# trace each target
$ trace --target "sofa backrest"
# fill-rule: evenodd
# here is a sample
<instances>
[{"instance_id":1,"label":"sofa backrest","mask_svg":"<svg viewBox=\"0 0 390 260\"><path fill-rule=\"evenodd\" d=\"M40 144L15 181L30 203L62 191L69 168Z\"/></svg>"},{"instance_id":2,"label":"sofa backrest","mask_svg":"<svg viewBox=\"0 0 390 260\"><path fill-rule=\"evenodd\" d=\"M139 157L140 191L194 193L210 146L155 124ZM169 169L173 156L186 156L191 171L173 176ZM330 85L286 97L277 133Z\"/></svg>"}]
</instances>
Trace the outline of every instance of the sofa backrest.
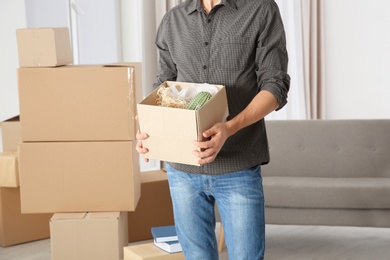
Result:
<instances>
[{"instance_id":1,"label":"sofa backrest","mask_svg":"<svg viewBox=\"0 0 390 260\"><path fill-rule=\"evenodd\" d=\"M390 178L390 120L276 120L266 122L266 126L269 143L271 160L268 165L263 166L262 171L263 176L294 176L317 177L385 177Z\"/></svg>"}]
</instances>

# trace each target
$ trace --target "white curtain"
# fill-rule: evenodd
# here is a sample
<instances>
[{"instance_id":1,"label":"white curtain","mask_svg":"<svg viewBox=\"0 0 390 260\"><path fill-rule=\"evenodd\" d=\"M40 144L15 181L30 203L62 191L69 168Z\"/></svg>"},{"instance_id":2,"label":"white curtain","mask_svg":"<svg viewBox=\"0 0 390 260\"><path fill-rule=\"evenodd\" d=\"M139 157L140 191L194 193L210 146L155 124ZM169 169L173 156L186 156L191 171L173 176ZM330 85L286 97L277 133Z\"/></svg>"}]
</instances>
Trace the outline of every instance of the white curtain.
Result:
<instances>
[{"instance_id":1,"label":"white curtain","mask_svg":"<svg viewBox=\"0 0 390 260\"><path fill-rule=\"evenodd\" d=\"M302 20L301 1L295 0L294 1L288 0L276 0L280 10L286 33L287 48L289 56L288 72L291 78L291 82L287 105L282 109L276 112L269 114L265 119L272 120L301 119L307 119L306 112L305 94L304 85L304 70L302 32Z\"/></svg>"},{"instance_id":2,"label":"white curtain","mask_svg":"<svg viewBox=\"0 0 390 260\"><path fill-rule=\"evenodd\" d=\"M324 15L323 0L301 0L302 6L302 26L303 30L302 35L303 39L304 59L304 76L305 82L304 82L306 98L306 112L308 119L318 119L325 118L325 67L324 38Z\"/></svg>"}]
</instances>

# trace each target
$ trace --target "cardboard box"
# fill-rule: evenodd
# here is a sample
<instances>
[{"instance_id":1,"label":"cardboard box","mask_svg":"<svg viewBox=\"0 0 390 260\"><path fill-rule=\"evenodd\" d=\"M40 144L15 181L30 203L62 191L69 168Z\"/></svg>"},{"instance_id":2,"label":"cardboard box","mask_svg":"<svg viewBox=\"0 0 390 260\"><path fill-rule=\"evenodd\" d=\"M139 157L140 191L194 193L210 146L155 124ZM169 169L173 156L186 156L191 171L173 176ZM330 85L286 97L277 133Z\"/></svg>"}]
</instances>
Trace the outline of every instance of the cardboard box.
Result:
<instances>
[{"instance_id":1,"label":"cardboard box","mask_svg":"<svg viewBox=\"0 0 390 260\"><path fill-rule=\"evenodd\" d=\"M8 187L15 188L19 187L19 177L18 162L17 153L15 152L3 152L5 153L0 153L0 187Z\"/></svg>"},{"instance_id":2,"label":"cardboard box","mask_svg":"<svg viewBox=\"0 0 390 260\"><path fill-rule=\"evenodd\" d=\"M137 105L138 113L139 117L140 131L149 135L149 138L143 141L143 145L150 150L144 157L151 159L195 165L199 165L198 160L191 152L196 149L192 142L194 140L202 140L202 132L210 128L216 123L225 121L228 115L228 109L225 86L220 85L215 85L220 89L207 103L198 110L191 110L158 106L156 103L158 88ZM194 83L172 82L168 81L163 83L160 87L168 87L174 84L185 88Z\"/></svg>"},{"instance_id":3,"label":"cardboard box","mask_svg":"<svg viewBox=\"0 0 390 260\"><path fill-rule=\"evenodd\" d=\"M166 173L160 170L155 171L145 172L141 172L141 187L142 195L134 212L128 212L128 226L129 242L141 241L153 238L151 232L151 227L158 226L165 226L174 224L173 210L167 177Z\"/></svg>"},{"instance_id":4,"label":"cardboard box","mask_svg":"<svg viewBox=\"0 0 390 260\"><path fill-rule=\"evenodd\" d=\"M118 141L114 142L57 142L35 143L22 143L19 147L19 163L22 213L45 213L99 211L132 211L136 208L140 195L140 179L139 156L135 149L136 142L128 141Z\"/></svg>"},{"instance_id":5,"label":"cardboard box","mask_svg":"<svg viewBox=\"0 0 390 260\"><path fill-rule=\"evenodd\" d=\"M52 260L84 260L88 259L99 260L116 260L123 259L123 247L128 245L127 240L127 214L124 212L102 212L100 213L58 213L54 214L50 221L51 243L51 250Z\"/></svg>"},{"instance_id":6,"label":"cardboard box","mask_svg":"<svg viewBox=\"0 0 390 260\"><path fill-rule=\"evenodd\" d=\"M3 147L2 147L4 152L15 152L17 151L17 147L21 140L20 125L19 116L17 116L0 123L2 135L2 143Z\"/></svg>"},{"instance_id":7,"label":"cardboard box","mask_svg":"<svg viewBox=\"0 0 390 260\"><path fill-rule=\"evenodd\" d=\"M0 188L0 246L4 247L13 245L47 238L50 236L49 223L52 214L21 214L20 195L20 188Z\"/></svg>"},{"instance_id":8,"label":"cardboard box","mask_svg":"<svg viewBox=\"0 0 390 260\"><path fill-rule=\"evenodd\" d=\"M20 67L52 67L69 64L73 62L69 32L69 28L30 28L28 29L17 29L16 31L18 48L19 64Z\"/></svg>"},{"instance_id":9,"label":"cardboard box","mask_svg":"<svg viewBox=\"0 0 390 260\"><path fill-rule=\"evenodd\" d=\"M22 68L18 70L21 128L21 137L23 142L64 141L100 141L135 140L136 128L136 119L135 121L137 99L142 99L142 87L139 83L141 79L141 63L127 63L125 64L113 64L109 66L95 65L79 65L54 68Z\"/></svg>"},{"instance_id":10,"label":"cardboard box","mask_svg":"<svg viewBox=\"0 0 390 260\"><path fill-rule=\"evenodd\" d=\"M152 242L149 243L142 244L136 245L131 245L123 248L124 254L124 260L185 260L185 258L183 252L175 253L170 254L156 247Z\"/></svg>"}]
</instances>

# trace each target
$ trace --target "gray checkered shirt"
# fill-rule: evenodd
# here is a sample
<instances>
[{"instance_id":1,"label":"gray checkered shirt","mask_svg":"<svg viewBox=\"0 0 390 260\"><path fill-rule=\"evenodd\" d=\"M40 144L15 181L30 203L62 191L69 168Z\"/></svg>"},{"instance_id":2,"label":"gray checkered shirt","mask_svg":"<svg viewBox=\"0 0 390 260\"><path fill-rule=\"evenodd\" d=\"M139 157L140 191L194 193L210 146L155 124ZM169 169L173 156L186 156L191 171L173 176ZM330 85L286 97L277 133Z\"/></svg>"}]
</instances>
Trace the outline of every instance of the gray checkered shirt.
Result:
<instances>
[{"instance_id":1,"label":"gray checkered shirt","mask_svg":"<svg viewBox=\"0 0 390 260\"><path fill-rule=\"evenodd\" d=\"M157 33L156 42L159 53L159 65L156 86L167 80L175 81L216 84L225 85L228 99L229 115L228 120L240 113L251 101L260 90L267 90L275 96L279 103L279 110L286 104L290 81L287 71L288 56L286 50L285 33L278 7L273 0L222 0L220 4L214 7L209 14L204 11L199 0L189 0L168 11L162 20ZM264 119L242 129L227 140L214 162L200 166L193 166L175 163L169 163L175 169L189 173L206 174L213 175L234 172L269 162L269 152Z\"/></svg>"}]
</instances>

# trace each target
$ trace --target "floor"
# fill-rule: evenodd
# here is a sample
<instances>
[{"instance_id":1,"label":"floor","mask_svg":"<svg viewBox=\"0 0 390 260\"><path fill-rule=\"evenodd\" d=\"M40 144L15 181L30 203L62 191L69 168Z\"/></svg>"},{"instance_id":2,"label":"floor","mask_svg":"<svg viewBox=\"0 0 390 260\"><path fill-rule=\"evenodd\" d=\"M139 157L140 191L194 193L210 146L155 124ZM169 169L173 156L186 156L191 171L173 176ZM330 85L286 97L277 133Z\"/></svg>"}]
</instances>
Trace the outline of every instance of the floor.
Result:
<instances>
[{"instance_id":1,"label":"floor","mask_svg":"<svg viewBox=\"0 0 390 260\"><path fill-rule=\"evenodd\" d=\"M266 260L390 260L390 228L370 228L346 227L297 226L266 225ZM0 249L0 260L50 260L50 239L40 240L41 241L32 242ZM226 247L220 257L220 260L228 260ZM217 227L217 234L219 229Z\"/></svg>"}]
</instances>

